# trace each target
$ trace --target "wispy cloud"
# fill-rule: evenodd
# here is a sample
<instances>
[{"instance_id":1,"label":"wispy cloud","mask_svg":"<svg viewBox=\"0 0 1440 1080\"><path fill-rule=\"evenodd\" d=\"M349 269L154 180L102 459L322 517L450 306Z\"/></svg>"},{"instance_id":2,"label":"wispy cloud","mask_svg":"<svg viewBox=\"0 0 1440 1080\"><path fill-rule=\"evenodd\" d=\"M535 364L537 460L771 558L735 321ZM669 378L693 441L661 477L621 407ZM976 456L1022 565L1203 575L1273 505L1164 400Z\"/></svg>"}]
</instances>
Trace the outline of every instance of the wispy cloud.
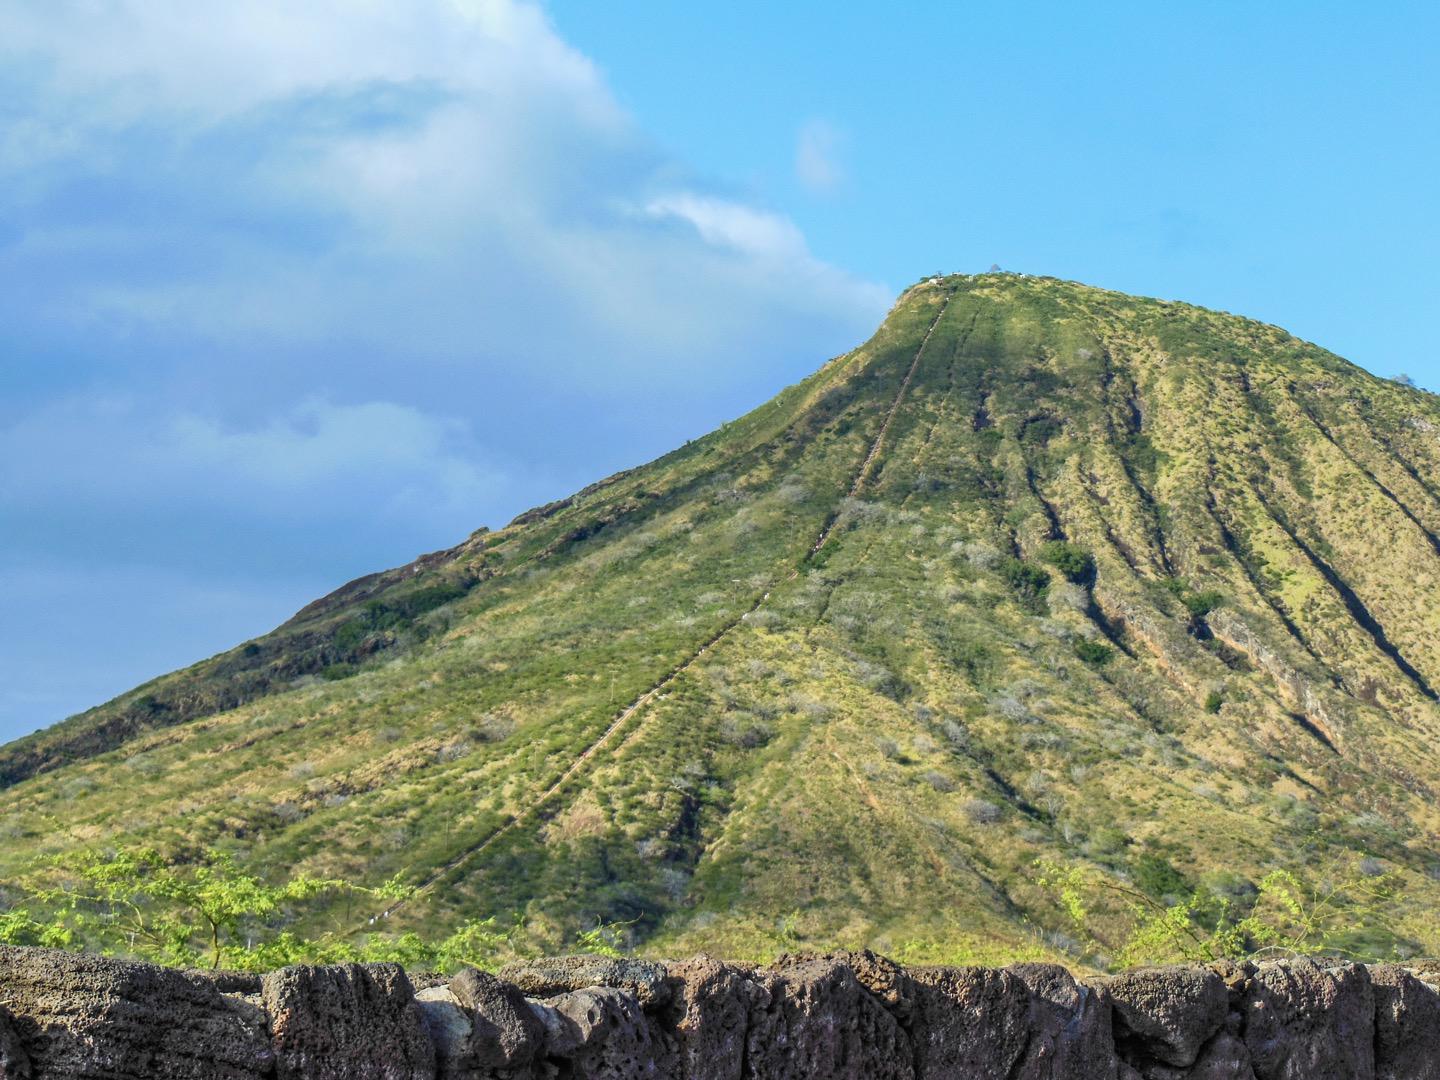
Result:
<instances>
[{"instance_id":1,"label":"wispy cloud","mask_svg":"<svg viewBox=\"0 0 1440 1080\"><path fill-rule=\"evenodd\" d=\"M745 255L763 259L808 260L809 254L801 231L788 219L728 200L681 192L656 197L646 205L646 212L657 218L673 218L689 223L698 235L708 243Z\"/></svg>"}]
</instances>

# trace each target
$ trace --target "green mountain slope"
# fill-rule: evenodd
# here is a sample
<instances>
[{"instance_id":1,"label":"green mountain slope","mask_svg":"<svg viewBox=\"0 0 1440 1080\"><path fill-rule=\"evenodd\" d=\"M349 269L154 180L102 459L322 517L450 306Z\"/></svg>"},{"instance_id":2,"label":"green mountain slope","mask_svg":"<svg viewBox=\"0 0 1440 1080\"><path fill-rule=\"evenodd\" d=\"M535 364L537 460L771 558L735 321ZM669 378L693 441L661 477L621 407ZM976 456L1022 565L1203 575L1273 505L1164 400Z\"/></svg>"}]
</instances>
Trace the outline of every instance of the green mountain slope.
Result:
<instances>
[{"instance_id":1,"label":"green mountain slope","mask_svg":"<svg viewBox=\"0 0 1440 1080\"><path fill-rule=\"evenodd\" d=\"M1438 950L1440 759L1440 398L1381 380L1280 330L1241 318L1049 280L998 274L925 280L905 293L872 339L743 418L666 456L415 563L350 584L267 635L0 750L0 882L42 857L79 846L146 840L182 858L204 844L230 848L252 867L341 874L373 884L400 872L423 889L381 924L439 934L469 915L522 913L560 942L596 919L626 921L642 947L752 952L795 941L898 949L907 942L1063 948L1061 912L1033 881L1040 856L1083 863L1158 896L1198 888L1241 900L1276 866L1312 875L1336 858L1396 872L1409 899L1357 948ZM369 911L319 910L310 931L365 928Z\"/></svg>"}]
</instances>

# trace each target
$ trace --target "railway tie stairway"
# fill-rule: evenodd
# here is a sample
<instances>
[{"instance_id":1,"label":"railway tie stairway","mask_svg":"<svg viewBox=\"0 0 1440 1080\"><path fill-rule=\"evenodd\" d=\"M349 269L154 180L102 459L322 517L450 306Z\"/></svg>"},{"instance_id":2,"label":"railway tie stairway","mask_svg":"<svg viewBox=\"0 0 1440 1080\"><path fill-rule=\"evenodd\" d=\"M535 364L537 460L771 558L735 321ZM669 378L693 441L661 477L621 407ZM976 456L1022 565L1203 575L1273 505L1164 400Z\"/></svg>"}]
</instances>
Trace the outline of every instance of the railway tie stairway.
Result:
<instances>
[{"instance_id":1,"label":"railway tie stairway","mask_svg":"<svg viewBox=\"0 0 1440 1080\"><path fill-rule=\"evenodd\" d=\"M508 816L497 826L426 875L408 895L364 922L351 927L350 934L361 932L394 915L432 892L435 888L480 857L496 843L532 818L611 743L616 735L755 612L769 600L772 590L767 589L628 705L621 709L596 739L585 748L547 787L521 809ZM894 420L913 381L931 337L950 304L953 293L946 296L929 325L885 415L881 425L846 492L846 498L858 498L877 470ZM832 537L841 512L839 505L827 518L805 558L807 562L815 558ZM800 573L792 568L785 580L794 579Z\"/></svg>"}]
</instances>

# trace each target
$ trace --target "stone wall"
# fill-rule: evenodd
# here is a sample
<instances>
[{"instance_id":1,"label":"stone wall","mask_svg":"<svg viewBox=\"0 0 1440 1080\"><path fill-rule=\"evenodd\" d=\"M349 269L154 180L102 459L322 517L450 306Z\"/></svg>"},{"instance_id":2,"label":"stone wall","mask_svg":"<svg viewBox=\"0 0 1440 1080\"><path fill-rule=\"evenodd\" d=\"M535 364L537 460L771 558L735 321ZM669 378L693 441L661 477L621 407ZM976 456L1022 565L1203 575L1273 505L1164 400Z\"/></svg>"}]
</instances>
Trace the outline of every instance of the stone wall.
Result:
<instances>
[{"instance_id":1,"label":"stone wall","mask_svg":"<svg viewBox=\"0 0 1440 1080\"><path fill-rule=\"evenodd\" d=\"M0 948L0 1080L129 1080L135 1078L422 1080L637 1077L676 1080L860 1080L1436 1080L1440 1080L1440 968L1356 965L1295 960L1248 965L1151 969L1078 981L1060 966L904 969L868 953L786 957L764 969L702 958L666 963L572 957L514 967L493 976L469 969L454 977L408 976L395 965L296 966L262 976L187 972L39 949Z\"/></svg>"}]
</instances>

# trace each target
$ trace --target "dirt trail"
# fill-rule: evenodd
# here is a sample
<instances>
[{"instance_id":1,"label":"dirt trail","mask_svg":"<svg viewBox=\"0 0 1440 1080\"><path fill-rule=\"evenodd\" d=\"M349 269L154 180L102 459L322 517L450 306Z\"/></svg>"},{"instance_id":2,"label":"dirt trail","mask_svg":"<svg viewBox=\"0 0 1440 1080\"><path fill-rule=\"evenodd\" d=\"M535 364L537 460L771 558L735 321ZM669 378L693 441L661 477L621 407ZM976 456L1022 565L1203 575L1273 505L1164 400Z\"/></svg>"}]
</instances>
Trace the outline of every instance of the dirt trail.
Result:
<instances>
[{"instance_id":1,"label":"dirt trail","mask_svg":"<svg viewBox=\"0 0 1440 1080\"><path fill-rule=\"evenodd\" d=\"M433 870L419 883L411 894L362 924L351 928L351 933L359 932L397 913L421 898L446 878L477 857L540 810L609 743L620 729L705 656L746 618L760 609L770 597L772 591L768 590L759 596L739 615L728 621L684 660L669 670L647 690L619 712L601 734L542 792L521 810L510 816L485 836ZM858 497L873 473L893 421L912 382L933 332L949 306L951 296L947 296L929 326L903 379L880 427L847 492L849 498ZM813 558L830 539L839 517L839 507L826 521L818 537L807 553L806 560ZM792 570L786 580L793 579L800 571Z\"/></svg>"},{"instance_id":2,"label":"dirt trail","mask_svg":"<svg viewBox=\"0 0 1440 1080\"><path fill-rule=\"evenodd\" d=\"M861 494L866 483L872 475L893 421L917 371L927 345L935 329L948 307L952 297L947 296L926 332L880 428L847 493L847 498L856 498ZM817 555L831 537L839 517L839 508L828 520L810 550L810 557ZM792 578L799 571L793 571Z\"/></svg>"}]
</instances>

